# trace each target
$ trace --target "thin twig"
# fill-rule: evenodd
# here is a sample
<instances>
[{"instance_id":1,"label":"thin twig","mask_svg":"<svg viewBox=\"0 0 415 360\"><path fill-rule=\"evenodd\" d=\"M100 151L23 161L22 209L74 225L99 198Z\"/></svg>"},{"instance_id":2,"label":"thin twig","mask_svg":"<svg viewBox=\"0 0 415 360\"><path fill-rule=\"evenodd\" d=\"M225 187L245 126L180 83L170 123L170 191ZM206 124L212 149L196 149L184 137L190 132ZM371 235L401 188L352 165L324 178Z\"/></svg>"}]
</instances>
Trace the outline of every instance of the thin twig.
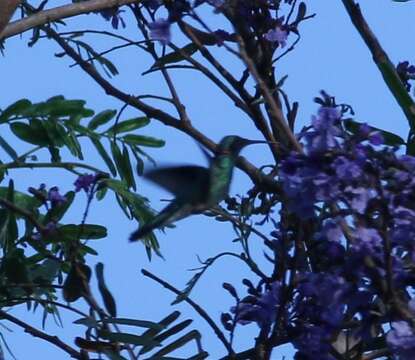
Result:
<instances>
[{"instance_id":1,"label":"thin twig","mask_svg":"<svg viewBox=\"0 0 415 360\"><path fill-rule=\"evenodd\" d=\"M76 168L81 168L86 169L92 171L96 173L105 173L105 172L93 166L87 164L74 162L54 162L46 163L42 162L32 163L20 162L22 163L16 162L12 162L10 163L0 164L0 169L17 169L24 168L24 169L28 168L32 169L37 168L61 168L79 174L73 170Z\"/></svg>"},{"instance_id":2,"label":"thin twig","mask_svg":"<svg viewBox=\"0 0 415 360\"><path fill-rule=\"evenodd\" d=\"M275 119L277 126L281 132L281 134L279 134L279 138L286 136L289 142L296 151L303 152L302 146L301 146L289 127L283 116L281 109L278 108L272 95L270 90L265 83L259 74L257 70L255 65L246 52L244 44L243 39L239 37L240 52L243 59L245 63L249 69L252 75L259 86L266 102L272 111L273 119ZM275 141L275 139L270 139L271 141Z\"/></svg>"},{"instance_id":3,"label":"thin twig","mask_svg":"<svg viewBox=\"0 0 415 360\"><path fill-rule=\"evenodd\" d=\"M218 338L226 348L230 355L235 354L231 346L223 333L213 320L202 307L189 298L187 297L183 300L187 303L206 321L215 333ZM144 269L140 270L144 276L148 277L153 280L160 284L165 288L177 295L181 295L181 291L177 289L165 281L148 271Z\"/></svg>"}]
</instances>

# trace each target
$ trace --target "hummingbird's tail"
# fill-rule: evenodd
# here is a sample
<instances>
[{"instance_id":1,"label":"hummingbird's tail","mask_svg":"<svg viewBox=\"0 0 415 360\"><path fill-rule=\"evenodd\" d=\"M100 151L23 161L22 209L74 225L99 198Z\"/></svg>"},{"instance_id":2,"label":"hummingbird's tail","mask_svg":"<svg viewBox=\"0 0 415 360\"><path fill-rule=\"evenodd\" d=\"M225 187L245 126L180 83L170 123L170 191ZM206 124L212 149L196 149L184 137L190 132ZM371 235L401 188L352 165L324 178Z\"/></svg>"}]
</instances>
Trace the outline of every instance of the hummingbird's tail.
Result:
<instances>
[{"instance_id":1,"label":"hummingbird's tail","mask_svg":"<svg viewBox=\"0 0 415 360\"><path fill-rule=\"evenodd\" d=\"M155 229L164 227L181 218L183 207L182 205L177 203L178 202L173 201L150 221L142 226L130 235L130 241L136 241L147 236Z\"/></svg>"}]
</instances>

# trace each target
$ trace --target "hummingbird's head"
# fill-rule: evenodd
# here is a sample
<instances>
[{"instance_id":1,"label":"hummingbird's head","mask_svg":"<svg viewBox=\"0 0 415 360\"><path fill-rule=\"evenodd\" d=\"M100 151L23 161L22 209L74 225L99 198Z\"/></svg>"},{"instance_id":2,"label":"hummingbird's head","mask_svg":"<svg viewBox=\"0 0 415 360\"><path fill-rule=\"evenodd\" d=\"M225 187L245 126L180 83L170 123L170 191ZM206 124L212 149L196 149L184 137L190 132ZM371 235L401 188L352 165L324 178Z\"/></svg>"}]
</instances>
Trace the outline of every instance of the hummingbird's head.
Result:
<instances>
[{"instance_id":1,"label":"hummingbird's head","mask_svg":"<svg viewBox=\"0 0 415 360\"><path fill-rule=\"evenodd\" d=\"M218 146L218 152L221 153L228 154L236 157L245 146L253 144L266 143L267 143L267 141L263 141L249 140L235 135L231 135L223 138L220 142Z\"/></svg>"}]
</instances>

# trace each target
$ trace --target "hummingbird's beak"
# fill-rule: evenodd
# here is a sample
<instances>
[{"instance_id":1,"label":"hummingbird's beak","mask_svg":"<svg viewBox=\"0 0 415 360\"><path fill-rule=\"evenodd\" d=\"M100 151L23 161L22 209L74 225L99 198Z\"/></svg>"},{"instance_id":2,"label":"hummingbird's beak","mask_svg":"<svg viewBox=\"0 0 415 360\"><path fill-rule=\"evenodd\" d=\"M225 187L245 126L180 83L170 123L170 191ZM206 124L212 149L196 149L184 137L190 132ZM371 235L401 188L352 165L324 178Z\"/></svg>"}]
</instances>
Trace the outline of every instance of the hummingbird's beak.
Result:
<instances>
[{"instance_id":1,"label":"hummingbird's beak","mask_svg":"<svg viewBox=\"0 0 415 360\"><path fill-rule=\"evenodd\" d=\"M246 146L254 144L276 144L276 142L267 141L263 140L251 140L243 138L242 137L242 142L243 146Z\"/></svg>"}]
</instances>

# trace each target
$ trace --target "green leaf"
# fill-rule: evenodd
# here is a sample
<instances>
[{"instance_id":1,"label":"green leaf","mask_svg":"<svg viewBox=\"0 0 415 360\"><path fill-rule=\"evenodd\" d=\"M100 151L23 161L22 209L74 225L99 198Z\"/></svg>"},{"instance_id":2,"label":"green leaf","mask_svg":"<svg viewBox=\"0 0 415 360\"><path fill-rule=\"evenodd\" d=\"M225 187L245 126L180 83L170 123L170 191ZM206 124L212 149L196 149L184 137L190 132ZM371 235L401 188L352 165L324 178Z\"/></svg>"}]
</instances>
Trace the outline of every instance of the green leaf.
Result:
<instances>
[{"instance_id":1,"label":"green leaf","mask_svg":"<svg viewBox=\"0 0 415 360\"><path fill-rule=\"evenodd\" d=\"M164 56L158 59L152 67L152 69L161 67L168 64L180 62L180 61L185 60L185 56L184 56L180 53L183 52L184 54L189 56L196 52L198 49L197 45L193 43L190 43L179 50L175 51Z\"/></svg>"},{"instance_id":2,"label":"green leaf","mask_svg":"<svg viewBox=\"0 0 415 360\"><path fill-rule=\"evenodd\" d=\"M49 145L49 139L46 132L33 127L32 127L25 123L21 122L13 122L10 126L11 131L19 138L24 141L34 145L45 146Z\"/></svg>"},{"instance_id":3,"label":"green leaf","mask_svg":"<svg viewBox=\"0 0 415 360\"><path fill-rule=\"evenodd\" d=\"M124 168L126 181L129 187L132 187L135 191L136 189L136 185L133 172L131 163L128 150L126 146L124 144L123 146L123 150L122 154L123 158L123 166Z\"/></svg>"},{"instance_id":4,"label":"green leaf","mask_svg":"<svg viewBox=\"0 0 415 360\"><path fill-rule=\"evenodd\" d=\"M200 333L196 330L193 330L171 343L152 355L152 358L156 358L159 359L164 355L168 354L176 350L181 348L191 341L194 340L198 341L201 337Z\"/></svg>"},{"instance_id":5,"label":"green leaf","mask_svg":"<svg viewBox=\"0 0 415 360\"><path fill-rule=\"evenodd\" d=\"M18 155L16 152L2 136L0 136L0 145L5 151L13 160L17 160L18 156Z\"/></svg>"},{"instance_id":6,"label":"green leaf","mask_svg":"<svg viewBox=\"0 0 415 360\"><path fill-rule=\"evenodd\" d=\"M102 66L104 70L109 77L114 76L119 74L119 72L117 68L109 59L105 58L102 56L97 56L96 59Z\"/></svg>"},{"instance_id":7,"label":"green leaf","mask_svg":"<svg viewBox=\"0 0 415 360\"><path fill-rule=\"evenodd\" d=\"M59 261L52 259L46 259L45 261L36 268L31 270L31 275L33 279L34 282L39 283L46 284L44 283L50 284L56 277L61 267Z\"/></svg>"},{"instance_id":8,"label":"green leaf","mask_svg":"<svg viewBox=\"0 0 415 360\"><path fill-rule=\"evenodd\" d=\"M148 200L145 198L135 193L129 191L126 185L121 181L113 179L107 179L106 182L107 186L115 192L117 201L127 217L131 217L128 212L127 209L131 212L134 218L138 220L139 223L143 223L147 222L154 217L154 212L148 205ZM156 237L151 233L142 240L146 248L149 259L151 259L151 250L161 257L160 247Z\"/></svg>"},{"instance_id":9,"label":"green leaf","mask_svg":"<svg viewBox=\"0 0 415 360\"><path fill-rule=\"evenodd\" d=\"M138 153L135 146L130 146L130 148L136 161L136 171L139 176L142 176L144 172L144 162L138 154Z\"/></svg>"},{"instance_id":10,"label":"green leaf","mask_svg":"<svg viewBox=\"0 0 415 360\"><path fill-rule=\"evenodd\" d=\"M98 321L91 317L85 317L80 319L79 319L73 322L75 324L84 325L88 327L89 328L97 328L99 323Z\"/></svg>"},{"instance_id":11,"label":"green leaf","mask_svg":"<svg viewBox=\"0 0 415 360\"><path fill-rule=\"evenodd\" d=\"M17 284L22 283L26 283L30 282L30 276L23 250L21 249L13 249L2 261L2 265L4 273L10 282Z\"/></svg>"},{"instance_id":12,"label":"green leaf","mask_svg":"<svg viewBox=\"0 0 415 360\"><path fill-rule=\"evenodd\" d=\"M150 122L149 118L145 117L139 117L135 118L119 122L110 128L106 131L104 132L110 136L121 133L128 132L147 126Z\"/></svg>"},{"instance_id":13,"label":"green leaf","mask_svg":"<svg viewBox=\"0 0 415 360\"><path fill-rule=\"evenodd\" d=\"M114 164L111 158L108 154L104 147L99 139L100 138L91 137L89 138L102 158L106 164L112 175L114 176L118 175Z\"/></svg>"},{"instance_id":14,"label":"green leaf","mask_svg":"<svg viewBox=\"0 0 415 360\"><path fill-rule=\"evenodd\" d=\"M85 244L81 244L80 246L79 244L79 249L81 254L86 255L84 254L89 254L95 256L99 255L98 254L98 252L94 249L90 247Z\"/></svg>"},{"instance_id":15,"label":"green leaf","mask_svg":"<svg viewBox=\"0 0 415 360\"><path fill-rule=\"evenodd\" d=\"M77 157L81 160L83 160L82 148L75 134L71 131L69 133L68 131L66 142L67 146L73 155Z\"/></svg>"},{"instance_id":16,"label":"green leaf","mask_svg":"<svg viewBox=\"0 0 415 360\"><path fill-rule=\"evenodd\" d=\"M17 101L8 107L3 111L0 114L0 124L3 123L7 122L12 116L19 115L27 109L31 107L32 103L28 100L26 99L22 99Z\"/></svg>"},{"instance_id":17,"label":"green leaf","mask_svg":"<svg viewBox=\"0 0 415 360\"><path fill-rule=\"evenodd\" d=\"M28 195L21 192L15 191L14 190L13 198L13 202L17 207L33 212L34 210L42 205L42 202ZM0 198L7 198L8 188L9 187L0 187ZM20 217L18 214L16 216Z\"/></svg>"},{"instance_id":18,"label":"green leaf","mask_svg":"<svg viewBox=\"0 0 415 360\"><path fill-rule=\"evenodd\" d=\"M158 331L162 331L165 327L157 323L150 321L132 319L124 318L105 318L104 321L105 323L112 324L125 325L132 326L141 327L158 330Z\"/></svg>"},{"instance_id":19,"label":"green leaf","mask_svg":"<svg viewBox=\"0 0 415 360\"><path fill-rule=\"evenodd\" d=\"M111 341L134 345L139 346L152 346L154 347L159 345L160 344L156 342L150 338L145 336L140 336L132 334L126 333L111 333L107 331L103 330L99 331L99 335L103 338Z\"/></svg>"},{"instance_id":20,"label":"green leaf","mask_svg":"<svg viewBox=\"0 0 415 360\"><path fill-rule=\"evenodd\" d=\"M88 239L88 240L105 238L107 235L107 230L104 226L92 224L84 224L78 225L72 224L68 224L62 226L58 228L59 232L71 239L77 238L84 239Z\"/></svg>"},{"instance_id":21,"label":"green leaf","mask_svg":"<svg viewBox=\"0 0 415 360\"><path fill-rule=\"evenodd\" d=\"M162 147L165 145L165 141L160 139L158 139L151 137L133 134L129 134L122 137L122 140L131 145L135 145L151 147Z\"/></svg>"},{"instance_id":22,"label":"green leaf","mask_svg":"<svg viewBox=\"0 0 415 360\"><path fill-rule=\"evenodd\" d=\"M85 107L86 102L83 100L69 100L60 95L61 96L56 96L49 99L45 102L36 104L37 108L36 109L37 114L46 115L56 117L60 117L78 115L82 115L82 117L89 117L94 115L94 111Z\"/></svg>"},{"instance_id":23,"label":"green leaf","mask_svg":"<svg viewBox=\"0 0 415 360\"><path fill-rule=\"evenodd\" d=\"M116 110L104 110L96 115L92 118L88 125L89 130L94 130L100 126L105 124L115 117L114 116L118 113L117 112Z\"/></svg>"},{"instance_id":24,"label":"green leaf","mask_svg":"<svg viewBox=\"0 0 415 360\"><path fill-rule=\"evenodd\" d=\"M159 322L158 323L162 329L167 327L172 323L177 320L177 319L180 315L180 311L174 311L166 317ZM142 334L142 336L152 338L159 333L160 333L160 329L149 329Z\"/></svg>"},{"instance_id":25,"label":"green leaf","mask_svg":"<svg viewBox=\"0 0 415 360\"><path fill-rule=\"evenodd\" d=\"M93 60L98 61L98 62L103 68L106 74L110 77L112 76L110 75L116 75L119 73L115 65L109 60L104 57L98 53L88 44L82 41L78 40L73 40L77 45L85 49L85 50L92 59Z\"/></svg>"},{"instance_id":26,"label":"green leaf","mask_svg":"<svg viewBox=\"0 0 415 360\"><path fill-rule=\"evenodd\" d=\"M87 265L83 264L78 264L76 263L72 265L63 285L63 296L66 302L73 302L80 298L86 291L85 286L89 283L91 276L91 270Z\"/></svg>"},{"instance_id":27,"label":"green leaf","mask_svg":"<svg viewBox=\"0 0 415 360\"><path fill-rule=\"evenodd\" d=\"M7 250L9 247L13 247L14 242L18 237L18 229L15 215L9 211L4 209L0 209L0 243L3 248Z\"/></svg>"},{"instance_id":28,"label":"green leaf","mask_svg":"<svg viewBox=\"0 0 415 360\"><path fill-rule=\"evenodd\" d=\"M98 136L93 131L75 122L66 121L65 124L66 126L72 130L74 130L81 135L92 137L90 136Z\"/></svg>"},{"instance_id":29,"label":"green leaf","mask_svg":"<svg viewBox=\"0 0 415 360\"><path fill-rule=\"evenodd\" d=\"M36 119L32 119L30 122L30 126L37 131L41 132L42 130L46 132L48 139L49 144L57 147L61 147L65 144L66 132L64 128L54 120L50 120L42 121Z\"/></svg>"},{"instance_id":30,"label":"green leaf","mask_svg":"<svg viewBox=\"0 0 415 360\"><path fill-rule=\"evenodd\" d=\"M383 130L373 126L369 126L371 132L378 132L383 136L385 144L391 146L398 146L403 145L405 144L405 140L404 140L399 136L395 134L385 130ZM350 119L348 119L348 120L344 122L347 130L354 134L358 134L363 123Z\"/></svg>"},{"instance_id":31,"label":"green leaf","mask_svg":"<svg viewBox=\"0 0 415 360\"><path fill-rule=\"evenodd\" d=\"M194 320L189 319L183 321L169 329L160 334L153 338L156 342L161 343L168 338L178 333L183 330L190 325L193 321ZM155 347L145 346L140 350L140 354L143 354L151 350Z\"/></svg>"},{"instance_id":32,"label":"green leaf","mask_svg":"<svg viewBox=\"0 0 415 360\"><path fill-rule=\"evenodd\" d=\"M102 296L105 307L108 312L112 317L116 317L116 303L114 299L114 298L109 290L106 285L104 277L104 267L103 263L99 262L95 267L98 284L98 286L101 296Z\"/></svg>"},{"instance_id":33,"label":"green leaf","mask_svg":"<svg viewBox=\"0 0 415 360\"><path fill-rule=\"evenodd\" d=\"M126 182L127 186L135 188L135 182L133 176L131 165L128 154L128 151L126 155L124 151L122 154L116 142L111 141L111 149L113 157L115 161L116 166L122 180Z\"/></svg>"},{"instance_id":34,"label":"green leaf","mask_svg":"<svg viewBox=\"0 0 415 360\"><path fill-rule=\"evenodd\" d=\"M102 200L104 198L108 191L108 188L106 187L101 187L103 188L99 188L96 192L96 197L98 201Z\"/></svg>"}]
</instances>

